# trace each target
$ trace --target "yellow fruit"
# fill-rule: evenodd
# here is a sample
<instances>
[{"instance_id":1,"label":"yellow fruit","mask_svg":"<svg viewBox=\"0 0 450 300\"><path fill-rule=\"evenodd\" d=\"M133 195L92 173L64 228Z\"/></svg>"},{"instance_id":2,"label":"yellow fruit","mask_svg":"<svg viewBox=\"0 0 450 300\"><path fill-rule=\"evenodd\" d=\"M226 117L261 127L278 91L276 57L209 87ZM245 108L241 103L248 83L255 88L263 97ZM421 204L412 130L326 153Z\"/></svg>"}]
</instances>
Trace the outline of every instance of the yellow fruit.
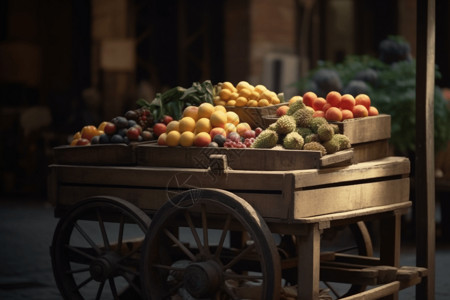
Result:
<instances>
[{"instance_id":1,"label":"yellow fruit","mask_svg":"<svg viewBox=\"0 0 450 300\"><path fill-rule=\"evenodd\" d=\"M170 147L178 146L181 134L177 131L170 131L167 135L165 141L167 146L172 146Z\"/></svg>"},{"instance_id":2,"label":"yellow fruit","mask_svg":"<svg viewBox=\"0 0 450 300\"><path fill-rule=\"evenodd\" d=\"M191 117L183 117L179 122L179 132L182 133L186 131L190 131L193 132L195 128L196 123L194 119Z\"/></svg>"},{"instance_id":3,"label":"yellow fruit","mask_svg":"<svg viewBox=\"0 0 450 300\"><path fill-rule=\"evenodd\" d=\"M230 97L232 93L233 92L229 89L223 88L222 89L219 93L219 95L222 100L226 100L230 99Z\"/></svg>"},{"instance_id":4,"label":"yellow fruit","mask_svg":"<svg viewBox=\"0 0 450 300\"><path fill-rule=\"evenodd\" d=\"M289 101L288 100L288 105L290 105L295 102L301 100L302 100L302 96L297 95L292 97L291 97Z\"/></svg>"},{"instance_id":5,"label":"yellow fruit","mask_svg":"<svg viewBox=\"0 0 450 300\"><path fill-rule=\"evenodd\" d=\"M211 127L211 122L209 118L200 118L196 123L194 132L197 134L201 132L205 132L209 133L211 131L212 125Z\"/></svg>"},{"instance_id":6,"label":"yellow fruit","mask_svg":"<svg viewBox=\"0 0 450 300\"><path fill-rule=\"evenodd\" d=\"M108 122L106 121L105 121L101 122L101 124L96 128L99 130L103 131L104 129L104 128Z\"/></svg>"},{"instance_id":7,"label":"yellow fruit","mask_svg":"<svg viewBox=\"0 0 450 300\"><path fill-rule=\"evenodd\" d=\"M236 86L237 90L239 91L244 88L248 88L249 87L249 83L246 81L240 81Z\"/></svg>"},{"instance_id":8,"label":"yellow fruit","mask_svg":"<svg viewBox=\"0 0 450 300\"><path fill-rule=\"evenodd\" d=\"M197 121L198 119L198 107L196 106L189 106L185 108L183 112L182 117L190 117L194 119L194 121Z\"/></svg>"},{"instance_id":9,"label":"yellow fruit","mask_svg":"<svg viewBox=\"0 0 450 300\"><path fill-rule=\"evenodd\" d=\"M258 106L260 107L269 106L270 103L269 102L267 99L260 99L258 102Z\"/></svg>"},{"instance_id":10,"label":"yellow fruit","mask_svg":"<svg viewBox=\"0 0 450 300\"><path fill-rule=\"evenodd\" d=\"M240 107L246 106L248 101L247 98L243 97L238 97L236 100L235 106Z\"/></svg>"},{"instance_id":11,"label":"yellow fruit","mask_svg":"<svg viewBox=\"0 0 450 300\"><path fill-rule=\"evenodd\" d=\"M253 92L252 90L250 97L249 95L248 99L257 100L259 98L259 94L258 92L254 90Z\"/></svg>"},{"instance_id":12,"label":"yellow fruit","mask_svg":"<svg viewBox=\"0 0 450 300\"><path fill-rule=\"evenodd\" d=\"M236 126L234 124L230 123L226 123L224 127L226 134L227 136L229 132L236 132Z\"/></svg>"},{"instance_id":13,"label":"yellow fruit","mask_svg":"<svg viewBox=\"0 0 450 300\"><path fill-rule=\"evenodd\" d=\"M236 89L232 83L227 81L225 82L223 82L222 85L222 89L227 89L231 91L232 92L236 91Z\"/></svg>"},{"instance_id":14,"label":"yellow fruit","mask_svg":"<svg viewBox=\"0 0 450 300\"><path fill-rule=\"evenodd\" d=\"M236 104L236 100L229 100L228 102L227 100L226 106L230 106L234 107Z\"/></svg>"},{"instance_id":15,"label":"yellow fruit","mask_svg":"<svg viewBox=\"0 0 450 300\"><path fill-rule=\"evenodd\" d=\"M236 130L238 134L239 132L239 135L243 136L244 132L248 130L251 130L251 126L247 123L245 122L243 122L236 125Z\"/></svg>"},{"instance_id":16,"label":"yellow fruit","mask_svg":"<svg viewBox=\"0 0 450 300\"><path fill-rule=\"evenodd\" d=\"M256 85L254 89L254 90L260 94L268 89L265 87L266 86L259 84L261 85Z\"/></svg>"},{"instance_id":17,"label":"yellow fruit","mask_svg":"<svg viewBox=\"0 0 450 300\"><path fill-rule=\"evenodd\" d=\"M93 125L87 125L83 127L81 131L81 138L84 138L89 140L89 142L92 138L93 137L99 135L98 129Z\"/></svg>"},{"instance_id":18,"label":"yellow fruit","mask_svg":"<svg viewBox=\"0 0 450 300\"><path fill-rule=\"evenodd\" d=\"M256 100L250 100L247 102L247 106L250 107L257 107L258 105L258 101Z\"/></svg>"},{"instance_id":19,"label":"yellow fruit","mask_svg":"<svg viewBox=\"0 0 450 300\"><path fill-rule=\"evenodd\" d=\"M172 131L179 131L179 121L175 120L172 121L167 124L166 133L168 133Z\"/></svg>"},{"instance_id":20,"label":"yellow fruit","mask_svg":"<svg viewBox=\"0 0 450 300\"><path fill-rule=\"evenodd\" d=\"M198 108L198 120L200 120L202 118L207 118L209 119L211 115L215 110L213 105L207 102L203 102L205 103L200 104Z\"/></svg>"},{"instance_id":21,"label":"yellow fruit","mask_svg":"<svg viewBox=\"0 0 450 300\"><path fill-rule=\"evenodd\" d=\"M235 100L239 97L239 93L238 92L234 92L232 93L231 94L231 95L229 99L230 100Z\"/></svg>"},{"instance_id":22,"label":"yellow fruit","mask_svg":"<svg viewBox=\"0 0 450 300\"><path fill-rule=\"evenodd\" d=\"M239 93L240 97L249 98L252 93L252 91L247 88L244 88L240 90Z\"/></svg>"},{"instance_id":23,"label":"yellow fruit","mask_svg":"<svg viewBox=\"0 0 450 300\"><path fill-rule=\"evenodd\" d=\"M279 98L277 97L273 97L275 98L271 98L271 102L269 102L273 105L279 104L281 102Z\"/></svg>"},{"instance_id":24,"label":"yellow fruit","mask_svg":"<svg viewBox=\"0 0 450 300\"><path fill-rule=\"evenodd\" d=\"M268 90L266 90L262 92L259 97L259 100L263 99L267 99L266 100L271 98L272 94L272 92Z\"/></svg>"},{"instance_id":25,"label":"yellow fruit","mask_svg":"<svg viewBox=\"0 0 450 300\"><path fill-rule=\"evenodd\" d=\"M184 147L189 147L193 145L193 143L195 135L193 132L187 131L181 134L179 141L179 145L183 146Z\"/></svg>"},{"instance_id":26,"label":"yellow fruit","mask_svg":"<svg viewBox=\"0 0 450 300\"><path fill-rule=\"evenodd\" d=\"M225 113L226 113L226 109L224 105L217 105L214 107L215 111L221 111Z\"/></svg>"},{"instance_id":27,"label":"yellow fruit","mask_svg":"<svg viewBox=\"0 0 450 300\"><path fill-rule=\"evenodd\" d=\"M227 114L227 123L232 123L230 124L237 125L240 121L239 116L237 115L238 114L232 111L229 111L225 114Z\"/></svg>"},{"instance_id":28,"label":"yellow fruit","mask_svg":"<svg viewBox=\"0 0 450 300\"><path fill-rule=\"evenodd\" d=\"M73 138L70 144L70 146L76 146L77 144L77 143L81 137L79 138Z\"/></svg>"},{"instance_id":29,"label":"yellow fruit","mask_svg":"<svg viewBox=\"0 0 450 300\"><path fill-rule=\"evenodd\" d=\"M80 133L79 131L75 133L73 137L73 139L80 139L81 137L81 131Z\"/></svg>"},{"instance_id":30,"label":"yellow fruit","mask_svg":"<svg viewBox=\"0 0 450 300\"><path fill-rule=\"evenodd\" d=\"M212 128L213 127L224 127L224 126L227 122L227 116L226 112L222 111L216 111L211 115L210 120Z\"/></svg>"}]
</instances>

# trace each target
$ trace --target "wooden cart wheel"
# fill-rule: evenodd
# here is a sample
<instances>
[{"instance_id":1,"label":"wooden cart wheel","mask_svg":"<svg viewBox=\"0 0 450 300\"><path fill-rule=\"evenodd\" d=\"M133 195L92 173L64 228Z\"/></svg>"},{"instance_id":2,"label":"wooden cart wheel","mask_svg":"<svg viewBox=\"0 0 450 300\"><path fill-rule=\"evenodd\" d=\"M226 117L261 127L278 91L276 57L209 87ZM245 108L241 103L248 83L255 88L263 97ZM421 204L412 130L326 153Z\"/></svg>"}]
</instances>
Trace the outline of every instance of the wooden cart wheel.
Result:
<instances>
[{"instance_id":1,"label":"wooden cart wheel","mask_svg":"<svg viewBox=\"0 0 450 300\"><path fill-rule=\"evenodd\" d=\"M330 228L324 231L322 242L323 246L321 247L322 251L328 251L338 253L352 254L373 257L373 246L369 231L363 221L359 221L340 228ZM327 282L323 281L324 285L332 292L337 299L359 293L365 290L366 286L362 285L352 284L353 285Z\"/></svg>"},{"instance_id":2,"label":"wooden cart wheel","mask_svg":"<svg viewBox=\"0 0 450 300\"><path fill-rule=\"evenodd\" d=\"M281 276L279 256L271 233L262 217L244 200L232 193L216 189L194 189L180 193L160 208L154 216L148 233L144 242L142 260L143 272L141 278L147 299L169 299L174 296L214 299L277 299L280 295ZM247 240L238 247L229 248L226 241L230 232L242 232ZM191 242L185 241L188 235Z\"/></svg>"},{"instance_id":3,"label":"wooden cart wheel","mask_svg":"<svg viewBox=\"0 0 450 300\"><path fill-rule=\"evenodd\" d=\"M142 296L142 291L140 287L140 251L143 240L150 224L150 218L142 211L131 203L115 197L100 196L81 201L67 212L59 221L55 230L51 247L51 255L53 271L57 285L64 299L135 299Z\"/></svg>"}]
</instances>

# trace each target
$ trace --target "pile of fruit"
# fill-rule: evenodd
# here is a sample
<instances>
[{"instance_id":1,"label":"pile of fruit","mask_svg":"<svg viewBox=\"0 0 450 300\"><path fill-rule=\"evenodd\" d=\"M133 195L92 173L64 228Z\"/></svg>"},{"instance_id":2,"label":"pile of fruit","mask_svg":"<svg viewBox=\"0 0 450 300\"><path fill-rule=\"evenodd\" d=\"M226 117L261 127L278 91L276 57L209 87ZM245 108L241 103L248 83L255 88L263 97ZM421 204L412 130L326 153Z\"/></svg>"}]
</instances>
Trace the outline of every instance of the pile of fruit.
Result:
<instances>
[{"instance_id":1,"label":"pile of fruit","mask_svg":"<svg viewBox=\"0 0 450 300\"><path fill-rule=\"evenodd\" d=\"M189 146L204 147L219 147L242 148L250 147L257 136L263 129L257 127L254 131L247 122L240 122L239 116L234 111L227 111L225 107L221 105L213 105L209 103L203 103L198 106L190 106L184 109L181 119L172 121L167 124L165 132L159 134L157 144L164 145L172 147L176 146L191 147Z\"/></svg>"},{"instance_id":2,"label":"pile of fruit","mask_svg":"<svg viewBox=\"0 0 450 300\"><path fill-rule=\"evenodd\" d=\"M214 86L214 96L213 100L215 105L218 105L234 107L262 107L275 105L285 101L282 93L278 94L268 89L263 85L258 85L254 86L245 81L241 81L235 86L230 82L221 82Z\"/></svg>"},{"instance_id":3,"label":"pile of fruit","mask_svg":"<svg viewBox=\"0 0 450 300\"><path fill-rule=\"evenodd\" d=\"M104 121L97 127L93 125L87 125L73 135L70 145L75 146L97 144L120 143L128 144L131 142L135 142L148 141L153 139L152 126L154 121L151 112L145 108L139 108L139 109L127 111L124 116L118 116L109 121Z\"/></svg>"},{"instance_id":4,"label":"pile of fruit","mask_svg":"<svg viewBox=\"0 0 450 300\"><path fill-rule=\"evenodd\" d=\"M370 116L375 116L379 114L377 108L371 105L371 100L369 96L365 94L358 94L355 98L350 94L341 95L338 91L332 91L327 94L326 98L318 97L315 93L310 91L305 93L302 98L304 104L314 110L313 117L323 117L329 121L342 121L347 119L360 118Z\"/></svg>"},{"instance_id":5,"label":"pile of fruit","mask_svg":"<svg viewBox=\"0 0 450 300\"><path fill-rule=\"evenodd\" d=\"M338 151L347 149L351 147L351 143L347 136L340 133L337 124L330 124L326 118L322 116L314 116L315 112L312 108L306 105L301 97L296 96L291 99L286 107L283 115L278 118L276 122L271 124L268 128L261 132L252 145L252 148L268 148L281 147L286 149L307 150L313 150L320 151L322 155L334 153Z\"/></svg>"}]
</instances>

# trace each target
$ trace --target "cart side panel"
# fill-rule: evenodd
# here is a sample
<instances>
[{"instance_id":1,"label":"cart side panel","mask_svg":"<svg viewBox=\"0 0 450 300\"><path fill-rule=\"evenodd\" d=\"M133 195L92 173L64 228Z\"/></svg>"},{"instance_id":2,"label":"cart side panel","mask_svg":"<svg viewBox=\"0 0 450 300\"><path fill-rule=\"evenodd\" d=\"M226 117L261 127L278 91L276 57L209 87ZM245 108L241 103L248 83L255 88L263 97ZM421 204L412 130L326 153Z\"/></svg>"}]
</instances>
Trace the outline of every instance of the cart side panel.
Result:
<instances>
[{"instance_id":1,"label":"cart side panel","mask_svg":"<svg viewBox=\"0 0 450 300\"><path fill-rule=\"evenodd\" d=\"M296 219L324 214L346 211L391 204L405 202L409 201L409 178L402 178L398 179L356 184L301 190L295 192L295 196L293 212L293 218Z\"/></svg>"}]
</instances>

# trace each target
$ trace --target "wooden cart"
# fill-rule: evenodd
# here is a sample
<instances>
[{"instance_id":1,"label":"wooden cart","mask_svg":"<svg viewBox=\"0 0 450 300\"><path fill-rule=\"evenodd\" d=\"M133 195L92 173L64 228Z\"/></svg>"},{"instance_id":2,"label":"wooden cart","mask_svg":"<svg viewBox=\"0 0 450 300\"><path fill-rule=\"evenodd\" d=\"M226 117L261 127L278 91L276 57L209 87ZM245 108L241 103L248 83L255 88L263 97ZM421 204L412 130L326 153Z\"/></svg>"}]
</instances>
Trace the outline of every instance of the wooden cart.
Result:
<instances>
[{"instance_id":1,"label":"wooden cart","mask_svg":"<svg viewBox=\"0 0 450 300\"><path fill-rule=\"evenodd\" d=\"M54 274L62 295L69 299L129 298L170 299L326 299L323 292L325 287L347 299L376 299L386 296L393 298L399 290L417 284L428 273L425 268L399 267L401 215L409 209L409 160L402 157L385 157L352 164L354 149L322 157L315 151L252 149L190 148L174 148L145 144L132 146L120 145L102 145L78 147L59 147L55 149L55 163L50 166L49 185L49 199L55 206L55 214L60 220L55 230L51 251ZM379 257L374 257L370 236L364 221L380 220L380 244ZM332 283L342 283L334 289Z\"/></svg>"}]
</instances>

